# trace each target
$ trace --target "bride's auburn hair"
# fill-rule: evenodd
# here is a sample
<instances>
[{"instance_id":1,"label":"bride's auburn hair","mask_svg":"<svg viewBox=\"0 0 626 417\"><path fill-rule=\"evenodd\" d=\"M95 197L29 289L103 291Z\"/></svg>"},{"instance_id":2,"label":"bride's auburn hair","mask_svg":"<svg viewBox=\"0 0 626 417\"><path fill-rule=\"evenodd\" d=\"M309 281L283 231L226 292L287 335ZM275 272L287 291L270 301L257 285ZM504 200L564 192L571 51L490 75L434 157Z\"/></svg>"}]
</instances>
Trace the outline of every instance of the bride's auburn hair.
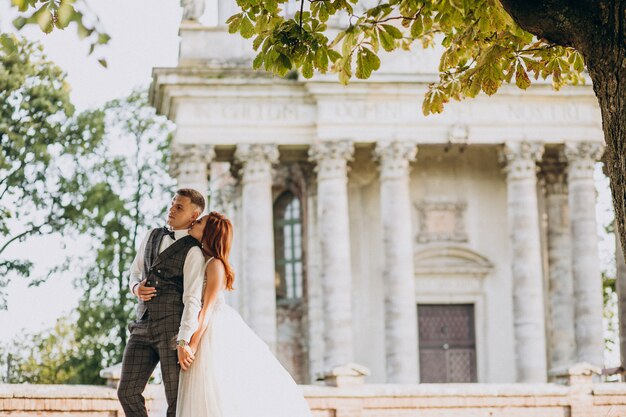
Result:
<instances>
[{"instance_id":1,"label":"bride's auburn hair","mask_svg":"<svg viewBox=\"0 0 626 417\"><path fill-rule=\"evenodd\" d=\"M213 211L207 215L206 221L201 241L202 249L203 254L207 257L213 257L220 260L225 267L226 277L226 290L234 290L233 286L235 275L234 271L230 265L229 258L233 237L233 226L230 220L220 213Z\"/></svg>"}]
</instances>

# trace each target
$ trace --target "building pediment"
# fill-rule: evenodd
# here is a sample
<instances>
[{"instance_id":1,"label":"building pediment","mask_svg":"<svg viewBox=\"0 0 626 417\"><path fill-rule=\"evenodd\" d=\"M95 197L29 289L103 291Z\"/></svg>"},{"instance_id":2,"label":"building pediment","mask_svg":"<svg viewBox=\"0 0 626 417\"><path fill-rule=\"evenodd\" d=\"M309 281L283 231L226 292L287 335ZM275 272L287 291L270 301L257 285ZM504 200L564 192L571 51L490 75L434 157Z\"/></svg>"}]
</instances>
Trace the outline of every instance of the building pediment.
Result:
<instances>
[{"instance_id":1,"label":"building pediment","mask_svg":"<svg viewBox=\"0 0 626 417\"><path fill-rule=\"evenodd\" d=\"M467 248L460 246L437 246L433 247L428 247L417 251L414 256L415 275L470 275L478 277L485 277L493 268L493 264L485 257Z\"/></svg>"}]
</instances>

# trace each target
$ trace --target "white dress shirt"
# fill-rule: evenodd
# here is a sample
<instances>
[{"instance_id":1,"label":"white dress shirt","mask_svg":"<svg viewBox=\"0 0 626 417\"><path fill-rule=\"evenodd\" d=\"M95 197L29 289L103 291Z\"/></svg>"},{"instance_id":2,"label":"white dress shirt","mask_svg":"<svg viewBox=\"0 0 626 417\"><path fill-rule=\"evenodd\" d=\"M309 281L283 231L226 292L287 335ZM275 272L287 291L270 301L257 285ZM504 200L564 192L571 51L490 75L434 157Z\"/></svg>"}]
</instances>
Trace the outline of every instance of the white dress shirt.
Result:
<instances>
[{"instance_id":1,"label":"white dress shirt","mask_svg":"<svg viewBox=\"0 0 626 417\"><path fill-rule=\"evenodd\" d=\"M200 247L192 247L187 254L185 260L183 268L184 284L183 300L184 308L179 329L177 340L184 340L189 342L193 334L199 327L198 317L201 307L201 301L204 273L205 260ZM144 269L144 256L146 247L150 232L146 236L143 240L130 268L130 287L131 293L135 295L134 289L142 280L142 273ZM162 240L159 249L159 254L175 242L169 235L165 235ZM188 235L188 229L182 230L174 230L176 240Z\"/></svg>"}]
</instances>

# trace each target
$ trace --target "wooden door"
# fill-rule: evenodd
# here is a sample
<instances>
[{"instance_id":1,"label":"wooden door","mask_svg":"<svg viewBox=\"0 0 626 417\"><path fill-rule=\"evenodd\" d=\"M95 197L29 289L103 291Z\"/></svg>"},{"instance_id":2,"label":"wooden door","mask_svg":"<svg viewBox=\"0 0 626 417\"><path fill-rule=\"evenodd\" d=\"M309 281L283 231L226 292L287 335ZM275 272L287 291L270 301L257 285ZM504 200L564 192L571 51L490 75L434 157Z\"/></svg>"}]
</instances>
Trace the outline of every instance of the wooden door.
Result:
<instances>
[{"instance_id":1,"label":"wooden door","mask_svg":"<svg viewBox=\"0 0 626 417\"><path fill-rule=\"evenodd\" d=\"M477 382L474 308L474 304L443 304L441 305L418 305L419 347L420 371L420 382L425 383L442 383Z\"/></svg>"}]
</instances>

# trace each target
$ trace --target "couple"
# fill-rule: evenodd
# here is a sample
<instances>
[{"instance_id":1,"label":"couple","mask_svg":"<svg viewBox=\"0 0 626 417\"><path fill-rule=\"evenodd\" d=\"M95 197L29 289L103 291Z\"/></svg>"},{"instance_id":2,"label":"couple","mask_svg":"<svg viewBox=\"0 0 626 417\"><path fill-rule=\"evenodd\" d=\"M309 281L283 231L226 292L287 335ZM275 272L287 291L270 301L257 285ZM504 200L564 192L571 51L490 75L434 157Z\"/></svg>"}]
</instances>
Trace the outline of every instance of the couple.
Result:
<instances>
[{"instance_id":1,"label":"couple","mask_svg":"<svg viewBox=\"0 0 626 417\"><path fill-rule=\"evenodd\" d=\"M225 304L224 291L233 289L234 274L228 259L233 237L233 227L228 219L216 212L200 217L205 205L203 195L194 189L177 190L168 213L167 223L169 227L153 229L144 240L131 266L130 290L139 300L136 319L129 325L130 335L124 354L118 396L127 417L147 417L147 413L142 393L156 365L160 361L169 417L310 417L310 410L297 385L275 358L265 343L256 336L235 310Z\"/></svg>"}]
</instances>

